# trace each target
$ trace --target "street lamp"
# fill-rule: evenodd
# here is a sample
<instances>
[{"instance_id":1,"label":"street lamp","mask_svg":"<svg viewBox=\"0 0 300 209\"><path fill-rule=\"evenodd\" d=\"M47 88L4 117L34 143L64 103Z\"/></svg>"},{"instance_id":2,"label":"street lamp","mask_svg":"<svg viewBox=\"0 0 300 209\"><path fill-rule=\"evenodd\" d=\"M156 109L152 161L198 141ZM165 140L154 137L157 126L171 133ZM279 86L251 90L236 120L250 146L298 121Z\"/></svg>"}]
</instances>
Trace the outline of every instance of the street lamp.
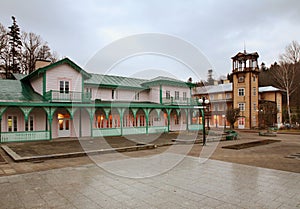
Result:
<instances>
[{"instance_id":1,"label":"street lamp","mask_svg":"<svg viewBox=\"0 0 300 209\"><path fill-rule=\"evenodd\" d=\"M203 146L206 145L206 140L205 125L205 116L204 111L205 105L208 105L209 104L209 100L204 97L203 97L199 99L199 103L201 104L200 110L202 115L202 121L203 129L202 127L203 139Z\"/></svg>"}]
</instances>

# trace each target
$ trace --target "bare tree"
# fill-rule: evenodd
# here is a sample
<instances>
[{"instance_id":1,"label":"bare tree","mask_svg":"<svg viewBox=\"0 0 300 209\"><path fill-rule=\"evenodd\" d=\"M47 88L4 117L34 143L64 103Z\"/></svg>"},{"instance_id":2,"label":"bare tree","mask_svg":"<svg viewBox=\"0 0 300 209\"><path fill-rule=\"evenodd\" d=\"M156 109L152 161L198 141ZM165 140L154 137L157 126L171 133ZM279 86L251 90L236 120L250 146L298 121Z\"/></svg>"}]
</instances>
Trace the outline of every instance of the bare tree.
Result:
<instances>
[{"instance_id":1,"label":"bare tree","mask_svg":"<svg viewBox=\"0 0 300 209\"><path fill-rule=\"evenodd\" d=\"M230 108L226 110L226 116L227 120L230 124L230 128L233 129L234 129L234 124L238 119L240 116L240 109L238 108Z\"/></svg>"},{"instance_id":2,"label":"bare tree","mask_svg":"<svg viewBox=\"0 0 300 209\"><path fill-rule=\"evenodd\" d=\"M284 54L280 55L280 59L288 63L295 64L300 61L300 46L298 42L296 41L292 41L292 43L287 46Z\"/></svg>"},{"instance_id":3,"label":"bare tree","mask_svg":"<svg viewBox=\"0 0 300 209\"><path fill-rule=\"evenodd\" d=\"M287 46L284 54L280 55L280 60L279 65L275 66L274 67L271 72L273 75L274 80L280 88L286 92L287 108L289 120L289 123L291 123L291 116L290 99L291 95L296 91L297 87L295 78L296 76L296 65L300 58L300 47L298 43L299 42L293 41L292 43Z\"/></svg>"},{"instance_id":4,"label":"bare tree","mask_svg":"<svg viewBox=\"0 0 300 209\"><path fill-rule=\"evenodd\" d=\"M29 33L23 32L22 36L23 48L24 46L23 55L23 73L29 74L30 73L35 70L35 64L37 57L38 59L39 50L41 47L42 41L40 36L35 34L31 32Z\"/></svg>"},{"instance_id":5,"label":"bare tree","mask_svg":"<svg viewBox=\"0 0 300 209\"><path fill-rule=\"evenodd\" d=\"M2 24L0 22L0 52L2 52L2 51L7 45L8 40L7 33L8 32Z\"/></svg>"},{"instance_id":6,"label":"bare tree","mask_svg":"<svg viewBox=\"0 0 300 209\"><path fill-rule=\"evenodd\" d=\"M0 64L4 69L6 73L6 79L8 76L10 55L9 52L9 40L8 31L0 22Z\"/></svg>"},{"instance_id":7,"label":"bare tree","mask_svg":"<svg viewBox=\"0 0 300 209\"><path fill-rule=\"evenodd\" d=\"M54 63L57 59L57 55L55 53L51 53L50 47L48 46L47 42L44 42L40 36L35 34L35 33L30 32L30 33L23 32L22 36L22 40L24 48L23 53L23 72L27 74L29 74L35 70L35 64L38 59L45 60L49 60Z\"/></svg>"}]
</instances>

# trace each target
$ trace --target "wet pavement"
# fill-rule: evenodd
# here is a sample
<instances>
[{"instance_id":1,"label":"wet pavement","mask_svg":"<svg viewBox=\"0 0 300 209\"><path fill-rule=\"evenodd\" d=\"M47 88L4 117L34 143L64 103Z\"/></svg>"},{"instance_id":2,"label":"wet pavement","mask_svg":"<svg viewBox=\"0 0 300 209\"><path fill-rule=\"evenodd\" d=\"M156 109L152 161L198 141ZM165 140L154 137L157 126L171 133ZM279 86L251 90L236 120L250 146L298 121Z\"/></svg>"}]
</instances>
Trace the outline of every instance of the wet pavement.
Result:
<instances>
[{"instance_id":1,"label":"wet pavement","mask_svg":"<svg viewBox=\"0 0 300 209\"><path fill-rule=\"evenodd\" d=\"M1 208L80 208L179 208L285 208L300 208L300 173L295 173L255 167L214 160L210 160L200 163L198 158L186 156L182 162L168 171L149 178L127 178L110 173L94 164L56 169L45 171L1 177L0 182L0 202ZM169 154L167 158L173 159L178 154Z\"/></svg>"}]
</instances>

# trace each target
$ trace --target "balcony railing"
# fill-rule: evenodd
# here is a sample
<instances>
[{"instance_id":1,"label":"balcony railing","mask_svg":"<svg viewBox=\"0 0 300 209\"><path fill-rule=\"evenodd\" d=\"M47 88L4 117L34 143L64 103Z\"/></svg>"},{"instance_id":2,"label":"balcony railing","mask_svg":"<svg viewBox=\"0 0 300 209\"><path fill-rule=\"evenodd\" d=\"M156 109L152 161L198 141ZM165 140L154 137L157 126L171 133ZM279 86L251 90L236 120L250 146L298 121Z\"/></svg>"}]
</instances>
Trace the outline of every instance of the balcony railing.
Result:
<instances>
[{"instance_id":1,"label":"balcony railing","mask_svg":"<svg viewBox=\"0 0 300 209\"><path fill-rule=\"evenodd\" d=\"M90 92L77 92L73 91L63 92L56 90L51 90L47 92L46 93L44 97L45 97L45 99L51 102L90 102L91 100L91 96Z\"/></svg>"},{"instance_id":2,"label":"balcony railing","mask_svg":"<svg viewBox=\"0 0 300 209\"><path fill-rule=\"evenodd\" d=\"M186 98L180 97L177 99L176 97L176 99L172 97L168 98L164 97L166 98L162 98L162 103L166 105L198 105L197 99L193 98Z\"/></svg>"}]
</instances>

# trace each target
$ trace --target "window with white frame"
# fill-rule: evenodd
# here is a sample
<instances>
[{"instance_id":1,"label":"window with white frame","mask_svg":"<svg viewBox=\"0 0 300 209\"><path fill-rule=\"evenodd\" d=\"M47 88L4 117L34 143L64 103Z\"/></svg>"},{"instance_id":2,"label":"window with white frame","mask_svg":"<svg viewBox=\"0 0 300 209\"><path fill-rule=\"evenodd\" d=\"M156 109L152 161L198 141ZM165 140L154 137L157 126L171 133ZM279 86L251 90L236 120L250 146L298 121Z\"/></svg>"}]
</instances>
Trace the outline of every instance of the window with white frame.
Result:
<instances>
[{"instance_id":1,"label":"window with white frame","mask_svg":"<svg viewBox=\"0 0 300 209\"><path fill-rule=\"evenodd\" d=\"M245 89L243 88L239 88L238 91L238 96L245 96Z\"/></svg>"},{"instance_id":2,"label":"window with white frame","mask_svg":"<svg viewBox=\"0 0 300 209\"><path fill-rule=\"evenodd\" d=\"M179 100L179 91L175 91L175 100Z\"/></svg>"},{"instance_id":3,"label":"window with white frame","mask_svg":"<svg viewBox=\"0 0 300 209\"><path fill-rule=\"evenodd\" d=\"M114 90L113 88L112 93L112 99L118 99L118 94L117 90Z\"/></svg>"},{"instance_id":4,"label":"window with white frame","mask_svg":"<svg viewBox=\"0 0 300 209\"><path fill-rule=\"evenodd\" d=\"M166 91L166 99L170 99L170 91Z\"/></svg>"},{"instance_id":5,"label":"window with white frame","mask_svg":"<svg viewBox=\"0 0 300 209\"><path fill-rule=\"evenodd\" d=\"M257 95L257 91L256 87L253 87L253 96L256 96Z\"/></svg>"},{"instance_id":6,"label":"window with white frame","mask_svg":"<svg viewBox=\"0 0 300 209\"><path fill-rule=\"evenodd\" d=\"M8 132L14 132L18 131L17 124L18 126L17 121L17 116L8 116L7 123Z\"/></svg>"},{"instance_id":7,"label":"window with white frame","mask_svg":"<svg viewBox=\"0 0 300 209\"><path fill-rule=\"evenodd\" d=\"M257 109L257 104L255 103L253 103L253 110L256 111Z\"/></svg>"},{"instance_id":8,"label":"window with white frame","mask_svg":"<svg viewBox=\"0 0 300 209\"><path fill-rule=\"evenodd\" d=\"M240 110L241 111L245 111L245 103L239 103L238 106Z\"/></svg>"},{"instance_id":9,"label":"window with white frame","mask_svg":"<svg viewBox=\"0 0 300 209\"><path fill-rule=\"evenodd\" d=\"M183 100L186 101L187 99L187 93L185 92L183 92Z\"/></svg>"},{"instance_id":10,"label":"window with white frame","mask_svg":"<svg viewBox=\"0 0 300 209\"><path fill-rule=\"evenodd\" d=\"M28 117L28 119L25 124L25 131L33 131L34 129L34 118L32 115Z\"/></svg>"},{"instance_id":11,"label":"window with white frame","mask_svg":"<svg viewBox=\"0 0 300 209\"><path fill-rule=\"evenodd\" d=\"M219 109L219 105L218 104L214 104L214 111L218 111Z\"/></svg>"},{"instance_id":12,"label":"window with white frame","mask_svg":"<svg viewBox=\"0 0 300 209\"><path fill-rule=\"evenodd\" d=\"M135 92L135 100L138 101L139 99L139 92Z\"/></svg>"},{"instance_id":13,"label":"window with white frame","mask_svg":"<svg viewBox=\"0 0 300 209\"><path fill-rule=\"evenodd\" d=\"M69 93L70 85L69 81L64 80L60 80L59 85L60 83L59 91L60 89L60 93Z\"/></svg>"},{"instance_id":14,"label":"window with white frame","mask_svg":"<svg viewBox=\"0 0 300 209\"><path fill-rule=\"evenodd\" d=\"M86 88L86 92L92 94L92 88Z\"/></svg>"}]
</instances>

